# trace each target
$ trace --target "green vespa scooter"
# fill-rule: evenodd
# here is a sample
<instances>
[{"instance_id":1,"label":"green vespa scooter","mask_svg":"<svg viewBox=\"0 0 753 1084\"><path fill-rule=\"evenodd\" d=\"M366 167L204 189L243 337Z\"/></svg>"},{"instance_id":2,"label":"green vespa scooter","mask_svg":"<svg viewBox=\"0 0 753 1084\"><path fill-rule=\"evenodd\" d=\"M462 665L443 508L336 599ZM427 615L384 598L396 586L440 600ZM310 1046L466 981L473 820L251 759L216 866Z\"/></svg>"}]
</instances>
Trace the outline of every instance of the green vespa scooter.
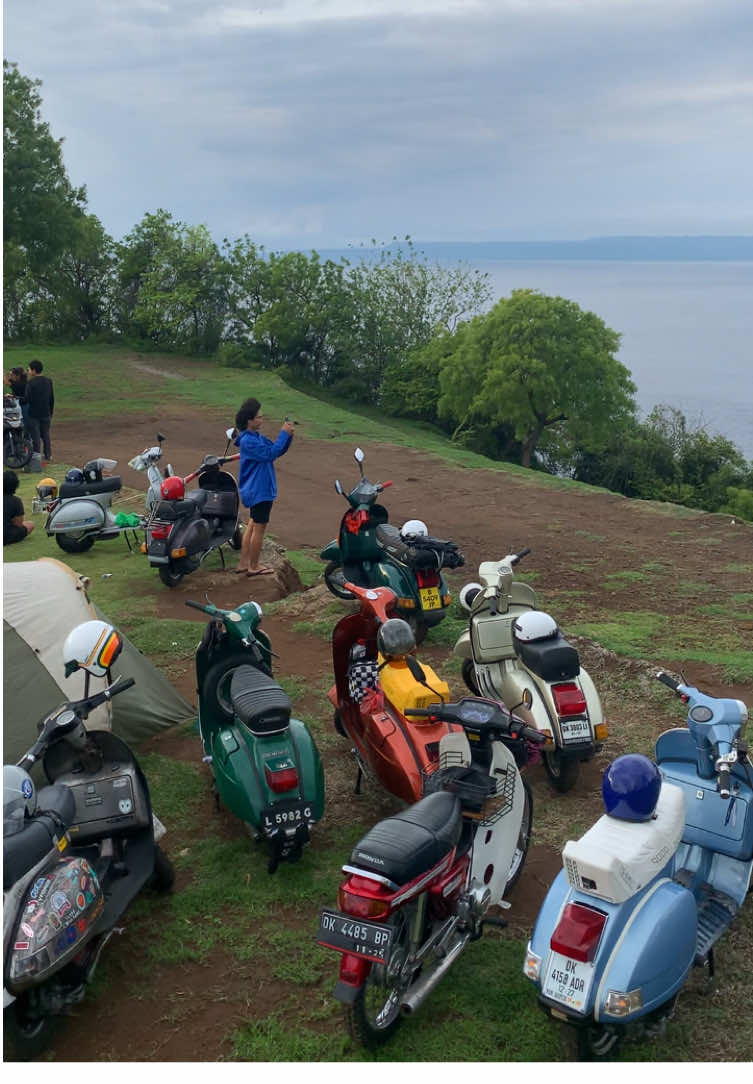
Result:
<instances>
[{"instance_id":1,"label":"green vespa scooter","mask_svg":"<svg viewBox=\"0 0 753 1084\"><path fill-rule=\"evenodd\" d=\"M196 651L197 690L199 699L199 730L204 751L204 761L211 766L218 799L247 825L256 839L267 839L270 849L269 872L273 874L281 860L297 861L310 837L310 829L324 814L324 776L318 748L304 723L291 717L291 700L272 677L270 638L259 628L262 608L251 600L230 611L186 600L186 605L206 613L210 619Z\"/></svg>"}]
</instances>

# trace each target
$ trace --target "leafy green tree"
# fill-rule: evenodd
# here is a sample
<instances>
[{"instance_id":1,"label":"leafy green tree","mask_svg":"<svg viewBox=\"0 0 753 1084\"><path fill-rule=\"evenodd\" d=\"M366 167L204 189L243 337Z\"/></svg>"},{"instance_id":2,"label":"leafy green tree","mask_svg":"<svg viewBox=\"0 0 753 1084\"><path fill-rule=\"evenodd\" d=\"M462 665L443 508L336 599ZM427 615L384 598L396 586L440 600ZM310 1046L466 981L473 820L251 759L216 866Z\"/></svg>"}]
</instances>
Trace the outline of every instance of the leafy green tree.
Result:
<instances>
[{"instance_id":1,"label":"leafy green tree","mask_svg":"<svg viewBox=\"0 0 753 1084\"><path fill-rule=\"evenodd\" d=\"M146 276L157 268L167 252L177 245L181 227L165 209L159 209L155 212L147 212L142 219L115 247L116 262L113 305L113 317L115 325L124 337L133 341L148 341L150 337L149 327L144 321L136 318L135 313Z\"/></svg>"},{"instance_id":2,"label":"leafy green tree","mask_svg":"<svg viewBox=\"0 0 753 1084\"><path fill-rule=\"evenodd\" d=\"M509 426L521 449L521 463L529 467L543 435L553 427L562 440L595 450L604 444L617 422L633 415L635 387L626 368L615 359L620 337L595 314L581 309L575 302L529 290L514 290L509 298L502 298L485 317L477 317L454 351L443 363L440 374L439 414L454 421L456 438L471 425Z\"/></svg>"},{"instance_id":3,"label":"leafy green tree","mask_svg":"<svg viewBox=\"0 0 753 1084\"><path fill-rule=\"evenodd\" d=\"M148 216L136 232L136 244L129 240L131 262L121 282L128 288L123 296L128 300L135 298L131 318L131 327L143 330L153 344L164 348L192 353L214 353L219 346L227 313L226 269L218 248L205 226L189 226L173 221L169 214L160 211L154 216Z\"/></svg>"}]
</instances>

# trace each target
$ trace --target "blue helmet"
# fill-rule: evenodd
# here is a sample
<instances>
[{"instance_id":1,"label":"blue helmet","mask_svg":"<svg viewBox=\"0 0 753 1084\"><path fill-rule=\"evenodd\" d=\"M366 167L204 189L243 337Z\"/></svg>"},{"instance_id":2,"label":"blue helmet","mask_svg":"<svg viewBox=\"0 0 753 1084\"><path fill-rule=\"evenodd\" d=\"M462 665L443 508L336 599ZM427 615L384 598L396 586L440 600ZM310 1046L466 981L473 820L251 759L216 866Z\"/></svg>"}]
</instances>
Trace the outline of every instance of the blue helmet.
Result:
<instances>
[{"instance_id":1,"label":"blue helmet","mask_svg":"<svg viewBox=\"0 0 753 1084\"><path fill-rule=\"evenodd\" d=\"M607 769L602 779L602 794L607 813L618 819L638 822L650 820L657 804L662 783L662 777L655 763L642 754L626 754L615 759Z\"/></svg>"},{"instance_id":2,"label":"blue helmet","mask_svg":"<svg viewBox=\"0 0 753 1084\"><path fill-rule=\"evenodd\" d=\"M66 482L74 484L84 484L84 472L79 468L72 468L67 473L65 477Z\"/></svg>"}]
</instances>

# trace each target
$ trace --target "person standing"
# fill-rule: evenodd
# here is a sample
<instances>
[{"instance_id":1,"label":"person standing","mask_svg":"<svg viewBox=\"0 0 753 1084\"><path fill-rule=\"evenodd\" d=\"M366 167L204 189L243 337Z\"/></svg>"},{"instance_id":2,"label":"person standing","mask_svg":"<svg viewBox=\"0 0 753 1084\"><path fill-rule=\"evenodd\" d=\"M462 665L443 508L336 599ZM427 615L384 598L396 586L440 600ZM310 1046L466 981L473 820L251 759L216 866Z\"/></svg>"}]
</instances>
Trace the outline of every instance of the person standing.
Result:
<instances>
[{"instance_id":1,"label":"person standing","mask_svg":"<svg viewBox=\"0 0 753 1084\"><path fill-rule=\"evenodd\" d=\"M10 389L10 393L17 398L22 411L24 427L28 430L28 404L26 401L26 393L28 381L28 375L26 370L21 366L16 366L10 369L7 382Z\"/></svg>"},{"instance_id":2,"label":"person standing","mask_svg":"<svg viewBox=\"0 0 753 1084\"><path fill-rule=\"evenodd\" d=\"M54 409L54 394L52 381L43 374L43 363L35 358L29 364L29 377L26 393L26 400L28 407L28 425L34 452L39 453L41 444L43 447L43 457L46 462L51 459L50 426Z\"/></svg>"},{"instance_id":3,"label":"person standing","mask_svg":"<svg viewBox=\"0 0 753 1084\"><path fill-rule=\"evenodd\" d=\"M277 485L273 461L285 453L291 445L294 430L292 422L285 420L277 439L273 442L260 433L263 422L260 402L253 397L244 401L236 415L235 423L238 435L233 443L240 449L239 482L239 491L242 502L249 510L249 524L243 535L239 563L234 573L252 576L272 573L272 569L258 563L273 502L277 497Z\"/></svg>"},{"instance_id":4,"label":"person standing","mask_svg":"<svg viewBox=\"0 0 753 1084\"><path fill-rule=\"evenodd\" d=\"M15 495L19 482L18 477L13 470L4 470L3 485L4 489L3 498L4 511L3 528L3 546L18 542L26 538L34 529L33 522L24 520L24 507L22 501Z\"/></svg>"}]
</instances>

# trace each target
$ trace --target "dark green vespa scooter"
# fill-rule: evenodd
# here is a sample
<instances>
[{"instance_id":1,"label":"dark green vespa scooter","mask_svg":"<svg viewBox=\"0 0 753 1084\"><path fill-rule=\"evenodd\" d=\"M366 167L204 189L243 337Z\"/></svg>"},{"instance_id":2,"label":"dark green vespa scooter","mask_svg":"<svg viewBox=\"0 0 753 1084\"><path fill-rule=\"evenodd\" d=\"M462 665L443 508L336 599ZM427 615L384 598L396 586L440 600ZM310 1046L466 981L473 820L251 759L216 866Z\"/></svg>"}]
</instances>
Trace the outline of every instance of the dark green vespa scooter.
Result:
<instances>
[{"instance_id":1,"label":"dark green vespa scooter","mask_svg":"<svg viewBox=\"0 0 753 1084\"><path fill-rule=\"evenodd\" d=\"M305 724L291 717L291 700L272 677L270 640L259 627L262 611L257 602L247 602L230 611L186 600L186 605L206 613L210 618L196 653L197 690L199 699L199 729L204 751L204 761L212 767L217 799L242 820L257 839L267 839L270 849L269 873L274 872L281 860L297 861L310 837L310 829L324 814L324 779L319 751Z\"/></svg>"}]
</instances>

